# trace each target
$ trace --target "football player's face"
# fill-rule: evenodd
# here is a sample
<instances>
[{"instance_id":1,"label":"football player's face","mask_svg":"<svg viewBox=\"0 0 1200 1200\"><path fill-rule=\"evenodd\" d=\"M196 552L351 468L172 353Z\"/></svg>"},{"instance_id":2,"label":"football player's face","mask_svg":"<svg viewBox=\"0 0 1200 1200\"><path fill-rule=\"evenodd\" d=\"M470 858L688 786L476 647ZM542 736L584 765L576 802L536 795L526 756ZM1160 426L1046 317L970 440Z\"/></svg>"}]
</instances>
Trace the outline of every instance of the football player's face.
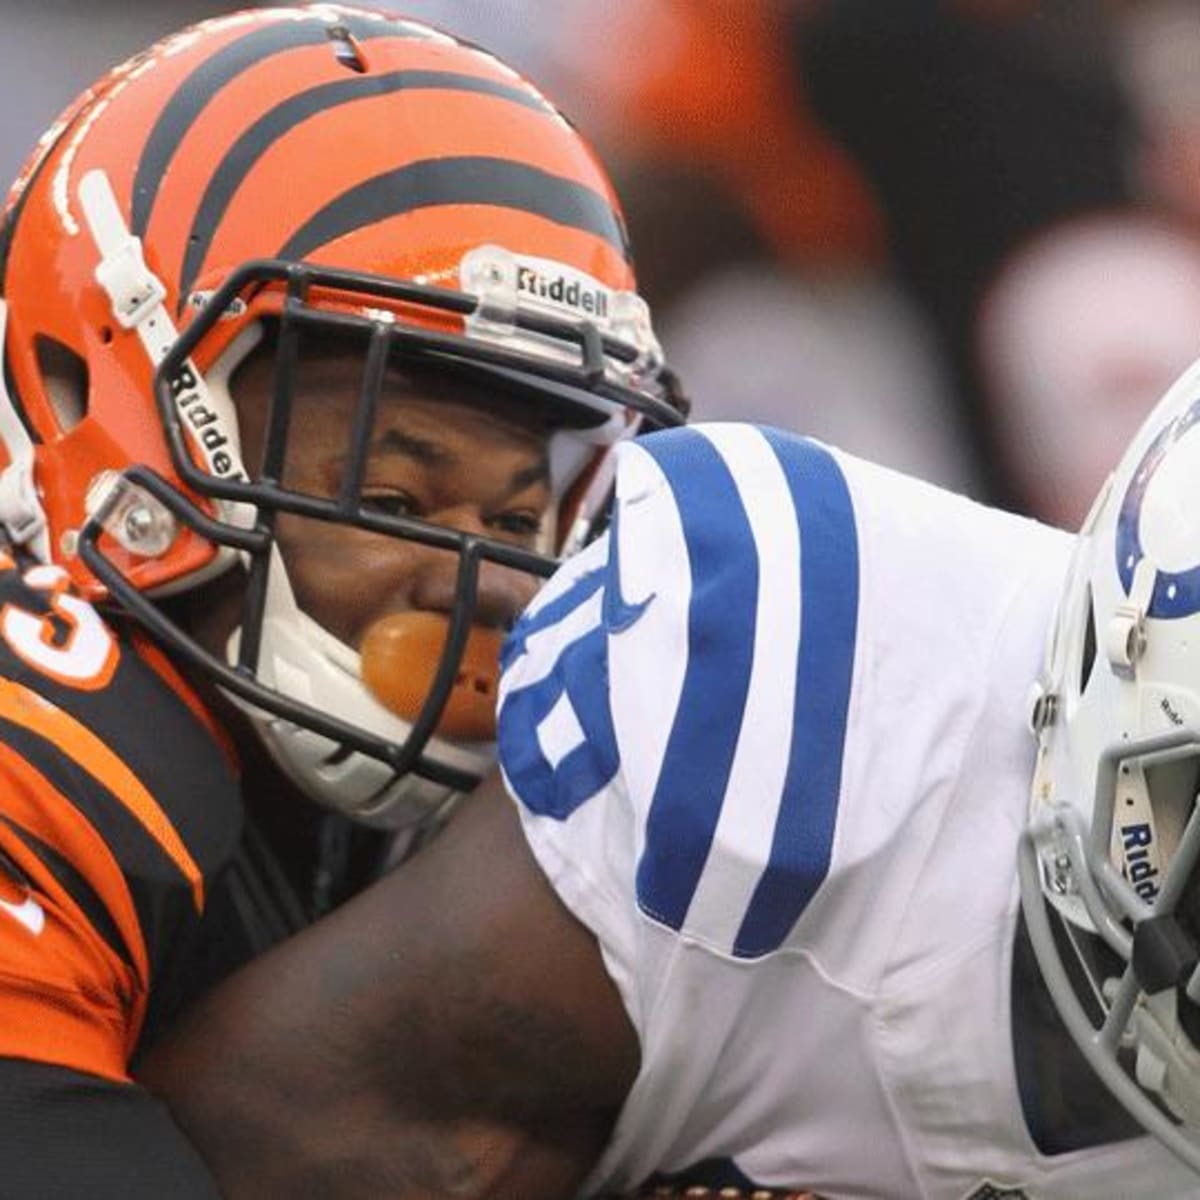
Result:
<instances>
[{"instance_id":1,"label":"football player's face","mask_svg":"<svg viewBox=\"0 0 1200 1200\"><path fill-rule=\"evenodd\" d=\"M363 482L364 503L382 513L404 515L534 549L550 506L545 437L512 403L489 395L481 385L451 375L406 371L390 366L369 439ZM382 617L413 610L449 612L454 604L458 554L345 526L280 514L275 530L299 606L346 645L358 648L367 630ZM351 461L350 431L362 381L363 351L334 345L303 353L298 365L283 478L284 487L324 498L336 498ZM242 427L244 459L253 474L260 460L275 368L272 354L250 360L235 376L234 387ZM475 622L496 628L509 624L533 595L538 582L526 573L485 562L481 566Z\"/></svg>"}]
</instances>

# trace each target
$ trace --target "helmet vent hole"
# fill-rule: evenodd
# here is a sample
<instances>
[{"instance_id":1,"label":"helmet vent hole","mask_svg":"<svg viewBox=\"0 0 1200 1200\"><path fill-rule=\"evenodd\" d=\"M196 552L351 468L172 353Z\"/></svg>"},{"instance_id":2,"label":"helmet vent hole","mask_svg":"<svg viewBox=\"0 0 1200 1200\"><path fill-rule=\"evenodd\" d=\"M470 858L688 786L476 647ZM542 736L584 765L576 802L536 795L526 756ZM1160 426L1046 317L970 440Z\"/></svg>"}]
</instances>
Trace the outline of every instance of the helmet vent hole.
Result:
<instances>
[{"instance_id":1,"label":"helmet vent hole","mask_svg":"<svg viewBox=\"0 0 1200 1200\"><path fill-rule=\"evenodd\" d=\"M360 48L350 31L344 25L334 25L328 29L327 34L335 57L342 66L357 73L367 73L367 64Z\"/></svg>"},{"instance_id":2,"label":"helmet vent hole","mask_svg":"<svg viewBox=\"0 0 1200 1200\"><path fill-rule=\"evenodd\" d=\"M65 433L76 427L86 416L89 376L87 364L83 358L58 340L46 335L39 335L35 340L35 351L45 390L60 429Z\"/></svg>"},{"instance_id":3,"label":"helmet vent hole","mask_svg":"<svg viewBox=\"0 0 1200 1200\"><path fill-rule=\"evenodd\" d=\"M1085 598L1085 614L1084 631L1079 680L1079 695L1083 694L1091 677L1095 661L1097 647L1094 606L1091 588L1089 586Z\"/></svg>"}]
</instances>

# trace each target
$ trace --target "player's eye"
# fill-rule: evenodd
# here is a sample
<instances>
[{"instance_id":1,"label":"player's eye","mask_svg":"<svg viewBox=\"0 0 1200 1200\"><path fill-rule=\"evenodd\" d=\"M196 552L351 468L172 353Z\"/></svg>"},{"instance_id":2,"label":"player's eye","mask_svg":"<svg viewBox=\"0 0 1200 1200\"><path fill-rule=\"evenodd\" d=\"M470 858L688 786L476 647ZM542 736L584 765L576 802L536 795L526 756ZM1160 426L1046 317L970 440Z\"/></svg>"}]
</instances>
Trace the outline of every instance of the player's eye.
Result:
<instances>
[{"instance_id":1,"label":"player's eye","mask_svg":"<svg viewBox=\"0 0 1200 1200\"><path fill-rule=\"evenodd\" d=\"M393 516L420 517L420 507L415 498L407 492L395 490L366 492L361 499L364 510L382 515Z\"/></svg>"},{"instance_id":2,"label":"player's eye","mask_svg":"<svg viewBox=\"0 0 1200 1200\"><path fill-rule=\"evenodd\" d=\"M541 514L530 510L513 510L500 513L489 519L488 524L494 529L516 539L532 541L540 534L542 526Z\"/></svg>"}]
</instances>

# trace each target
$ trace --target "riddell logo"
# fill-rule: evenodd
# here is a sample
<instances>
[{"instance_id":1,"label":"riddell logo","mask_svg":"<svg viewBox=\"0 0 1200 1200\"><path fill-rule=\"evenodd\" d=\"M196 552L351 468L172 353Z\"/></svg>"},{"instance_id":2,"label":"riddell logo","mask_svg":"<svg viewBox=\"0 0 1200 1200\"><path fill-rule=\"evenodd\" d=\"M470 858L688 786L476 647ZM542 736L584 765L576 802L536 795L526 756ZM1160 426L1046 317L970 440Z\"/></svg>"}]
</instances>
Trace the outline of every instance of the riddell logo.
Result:
<instances>
[{"instance_id":1,"label":"riddell logo","mask_svg":"<svg viewBox=\"0 0 1200 1200\"><path fill-rule=\"evenodd\" d=\"M1147 902L1152 902L1157 898L1160 889L1157 879L1159 872L1152 858L1154 835L1149 823L1133 823L1119 827L1125 864L1123 873L1132 884L1136 892Z\"/></svg>"},{"instance_id":2,"label":"riddell logo","mask_svg":"<svg viewBox=\"0 0 1200 1200\"><path fill-rule=\"evenodd\" d=\"M184 364L171 382L171 391L182 420L202 450L209 470L218 477L224 479L245 479L231 450L229 437L219 413L207 403L207 392L201 389L196 375L190 365Z\"/></svg>"},{"instance_id":3,"label":"riddell logo","mask_svg":"<svg viewBox=\"0 0 1200 1200\"><path fill-rule=\"evenodd\" d=\"M519 267L517 275L518 290L536 298L550 301L600 319L608 318L609 300L608 291L603 287L563 273L548 274L524 265Z\"/></svg>"}]
</instances>

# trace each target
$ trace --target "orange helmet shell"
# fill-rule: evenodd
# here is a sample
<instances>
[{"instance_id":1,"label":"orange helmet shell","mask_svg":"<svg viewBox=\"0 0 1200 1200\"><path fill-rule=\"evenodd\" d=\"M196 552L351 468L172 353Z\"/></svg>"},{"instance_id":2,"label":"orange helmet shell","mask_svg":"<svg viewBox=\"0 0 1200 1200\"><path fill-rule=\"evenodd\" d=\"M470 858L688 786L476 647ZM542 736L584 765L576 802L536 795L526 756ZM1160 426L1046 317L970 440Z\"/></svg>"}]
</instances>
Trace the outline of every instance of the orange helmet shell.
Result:
<instances>
[{"instance_id":1,"label":"orange helmet shell","mask_svg":"<svg viewBox=\"0 0 1200 1200\"><path fill-rule=\"evenodd\" d=\"M12 191L0 236L0 285L7 308L5 364L10 396L34 442L34 473L48 528L50 550L83 584L95 584L71 551L70 532L82 526L87 488L101 472L144 463L178 486L153 396L153 367L136 331L121 327L95 274L100 256L80 206L79 183L93 169L105 172L127 226L141 240L147 266L166 288L166 310L182 329L202 299L247 260L277 257L459 290L463 256L483 244L559 263L619 292L635 287L624 224L607 176L579 135L538 90L490 55L420 24L368 11L324 4L250 11L206 22L161 42L109 74L70 108L41 144ZM129 565L140 587L156 587L196 571L214 555L211 545L185 529L165 556ZM78 408L58 402L46 363L56 355L77 363L86 379ZM194 354L202 372L245 325L270 307L266 300L229 319Z\"/></svg>"}]
</instances>

